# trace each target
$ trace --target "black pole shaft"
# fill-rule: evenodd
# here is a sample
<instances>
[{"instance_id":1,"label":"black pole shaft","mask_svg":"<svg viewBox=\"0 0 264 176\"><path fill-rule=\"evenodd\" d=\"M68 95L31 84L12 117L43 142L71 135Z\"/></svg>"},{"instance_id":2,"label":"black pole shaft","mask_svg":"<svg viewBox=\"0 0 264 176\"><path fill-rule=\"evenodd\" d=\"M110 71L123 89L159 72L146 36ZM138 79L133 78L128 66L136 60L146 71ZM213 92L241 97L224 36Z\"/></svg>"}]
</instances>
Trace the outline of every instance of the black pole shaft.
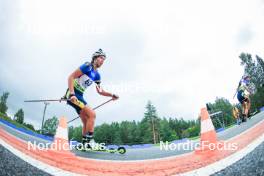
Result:
<instances>
[{"instance_id":1,"label":"black pole shaft","mask_svg":"<svg viewBox=\"0 0 264 176\"><path fill-rule=\"evenodd\" d=\"M47 107L47 106L49 103L48 102L44 102L45 105L43 114L42 123L41 130L41 134L43 134L43 128L45 116L46 111Z\"/></svg>"},{"instance_id":2,"label":"black pole shaft","mask_svg":"<svg viewBox=\"0 0 264 176\"><path fill-rule=\"evenodd\" d=\"M27 100L23 101L28 103L29 102L56 102L67 101L67 99L48 99L46 100Z\"/></svg>"}]
</instances>

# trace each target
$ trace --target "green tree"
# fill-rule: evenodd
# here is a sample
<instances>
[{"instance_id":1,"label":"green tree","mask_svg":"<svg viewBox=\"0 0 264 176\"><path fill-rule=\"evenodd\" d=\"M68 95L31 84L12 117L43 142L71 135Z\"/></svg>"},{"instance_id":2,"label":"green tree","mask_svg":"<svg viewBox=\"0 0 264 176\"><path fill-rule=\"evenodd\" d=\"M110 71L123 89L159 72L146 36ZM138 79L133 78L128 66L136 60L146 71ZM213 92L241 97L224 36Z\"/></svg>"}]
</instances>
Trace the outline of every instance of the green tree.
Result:
<instances>
[{"instance_id":1,"label":"green tree","mask_svg":"<svg viewBox=\"0 0 264 176\"><path fill-rule=\"evenodd\" d=\"M160 122L160 140L163 141L171 141L175 140L179 138L176 133L174 129L173 131L170 126L169 121L164 117Z\"/></svg>"},{"instance_id":2,"label":"green tree","mask_svg":"<svg viewBox=\"0 0 264 176\"><path fill-rule=\"evenodd\" d=\"M256 56L257 64L256 68L257 66L256 71L258 83L257 86L259 89L259 87L263 87L264 85L264 62L262 58L257 55Z\"/></svg>"},{"instance_id":3,"label":"green tree","mask_svg":"<svg viewBox=\"0 0 264 176\"><path fill-rule=\"evenodd\" d=\"M120 128L120 138L123 143L130 143L131 141L130 131L129 122L127 121L123 121L122 123L121 121Z\"/></svg>"},{"instance_id":4,"label":"green tree","mask_svg":"<svg viewBox=\"0 0 264 176\"><path fill-rule=\"evenodd\" d=\"M114 144L123 144L123 141L121 140L120 127L120 126L118 122L112 122L111 125L111 130L113 135L111 135L111 143Z\"/></svg>"},{"instance_id":5,"label":"green tree","mask_svg":"<svg viewBox=\"0 0 264 176\"><path fill-rule=\"evenodd\" d=\"M55 135L56 131L59 121L57 117L55 116L54 116L50 119L48 119L44 122L43 129L44 134L53 135L51 136Z\"/></svg>"},{"instance_id":6,"label":"green tree","mask_svg":"<svg viewBox=\"0 0 264 176\"><path fill-rule=\"evenodd\" d=\"M208 103L208 104L211 109L210 113L218 112L220 111L223 113L213 117L212 120L213 123L216 129L221 128L223 123L224 126L228 126L234 123L235 121L235 120L232 115L232 105L227 99L223 98L221 98L217 97L214 103Z\"/></svg>"},{"instance_id":7,"label":"green tree","mask_svg":"<svg viewBox=\"0 0 264 176\"><path fill-rule=\"evenodd\" d=\"M251 77L251 81L255 83L257 82L256 75L256 63L252 58L251 54L245 53L241 53L239 57L241 60L241 65L244 66L244 72L250 75Z\"/></svg>"},{"instance_id":8,"label":"green tree","mask_svg":"<svg viewBox=\"0 0 264 176\"><path fill-rule=\"evenodd\" d=\"M119 137L123 144L128 144L139 143L141 142L139 137L140 135L139 128L137 127L137 123L134 121L131 122L127 121L122 121L119 126L118 136L116 137Z\"/></svg>"},{"instance_id":9,"label":"green tree","mask_svg":"<svg viewBox=\"0 0 264 176\"><path fill-rule=\"evenodd\" d=\"M23 109L19 109L15 114L14 117L15 121L16 121L21 124L25 123L24 122L24 113Z\"/></svg>"},{"instance_id":10,"label":"green tree","mask_svg":"<svg viewBox=\"0 0 264 176\"><path fill-rule=\"evenodd\" d=\"M82 126L77 126L79 127L75 127L73 131L73 135L72 138L69 139L75 140L81 142L82 140Z\"/></svg>"},{"instance_id":11,"label":"green tree","mask_svg":"<svg viewBox=\"0 0 264 176\"><path fill-rule=\"evenodd\" d=\"M130 123L130 128L129 126L130 134L130 138L131 142L129 143L137 144L141 142L140 139L140 132L138 123L134 120L131 122Z\"/></svg>"},{"instance_id":12,"label":"green tree","mask_svg":"<svg viewBox=\"0 0 264 176\"><path fill-rule=\"evenodd\" d=\"M192 126L184 130L182 134L183 138L186 138L198 136L200 131L199 124Z\"/></svg>"},{"instance_id":13,"label":"green tree","mask_svg":"<svg viewBox=\"0 0 264 176\"><path fill-rule=\"evenodd\" d=\"M73 138L74 128L73 126L69 126L68 129L68 138L69 140L73 139L74 140Z\"/></svg>"},{"instance_id":14,"label":"green tree","mask_svg":"<svg viewBox=\"0 0 264 176\"><path fill-rule=\"evenodd\" d=\"M105 123L102 124L102 125L95 127L94 137L96 141L99 141L97 142L102 143L111 144L113 139L113 132L112 134L111 126L109 124Z\"/></svg>"},{"instance_id":15,"label":"green tree","mask_svg":"<svg viewBox=\"0 0 264 176\"><path fill-rule=\"evenodd\" d=\"M24 123L24 127L25 126L30 129L34 131L35 131L35 129L33 125L31 124Z\"/></svg>"},{"instance_id":16,"label":"green tree","mask_svg":"<svg viewBox=\"0 0 264 176\"><path fill-rule=\"evenodd\" d=\"M146 106L146 112L144 113L144 117L141 123L142 123L142 130L145 130L141 132L145 135L143 137L143 141L146 142L153 142L155 145L159 139L159 130L160 126L159 122L160 120L157 114L156 108L154 106L151 102L152 101L148 101L148 102ZM153 137L150 137L151 136Z\"/></svg>"},{"instance_id":17,"label":"green tree","mask_svg":"<svg viewBox=\"0 0 264 176\"><path fill-rule=\"evenodd\" d=\"M9 94L9 92L4 92L0 99L0 112L6 115L7 115L7 111L8 109L7 105L7 101Z\"/></svg>"},{"instance_id":18,"label":"green tree","mask_svg":"<svg viewBox=\"0 0 264 176\"><path fill-rule=\"evenodd\" d=\"M71 140L75 140L81 142L82 138L82 126L75 127L71 126L69 126L68 129L68 139Z\"/></svg>"},{"instance_id":19,"label":"green tree","mask_svg":"<svg viewBox=\"0 0 264 176\"><path fill-rule=\"evenodd\" d=\"M253 84L255 88L254 94L253 94L250 96L251 100L251 110L255 111L256 110L257 110L263 106L264 106L264 62L262 58L260 56L256 55L256 60L253 60L251 54L245 53L241 53L240 57L239 57L241 60L241 65L244 66L244 72L249 74L251 77L251 81Z\"/></svg>"}]
</instances>

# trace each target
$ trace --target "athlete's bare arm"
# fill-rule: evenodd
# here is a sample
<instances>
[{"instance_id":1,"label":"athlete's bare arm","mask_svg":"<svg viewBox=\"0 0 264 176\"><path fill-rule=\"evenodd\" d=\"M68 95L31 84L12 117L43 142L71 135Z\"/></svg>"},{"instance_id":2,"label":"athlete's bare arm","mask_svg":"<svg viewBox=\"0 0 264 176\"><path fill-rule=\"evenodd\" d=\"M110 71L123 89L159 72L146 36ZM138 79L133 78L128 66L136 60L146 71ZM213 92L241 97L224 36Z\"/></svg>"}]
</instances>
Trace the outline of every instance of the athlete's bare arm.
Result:
<instances>
[{"instance_id":1,"label":"athlete's bare arm","mask_svg":"<svg viewBox=\"0 0 264 176\"><path fill-rule=\"evenodd\" d=\"M99 94L103 96L105 96L112 97L114 100L120 98L118 96L108 92L104 91L100 85L98 84L96 84L96 89L98 93Z\"/></svg>"},{"instance_id":2,"label":"athlete's bare arm","mask_svg":"<svg viewBox=\"0 0 264 176\"><path fill-rule=\"evenodd\" d=\"M74 94L74 83L73 83L75 78L77 78L81 76L82 75L84 74L82 72L79 68L72 73L70 75L68 78L68 86L70 93L70 94Z\"/></svg>"}]
</instances>

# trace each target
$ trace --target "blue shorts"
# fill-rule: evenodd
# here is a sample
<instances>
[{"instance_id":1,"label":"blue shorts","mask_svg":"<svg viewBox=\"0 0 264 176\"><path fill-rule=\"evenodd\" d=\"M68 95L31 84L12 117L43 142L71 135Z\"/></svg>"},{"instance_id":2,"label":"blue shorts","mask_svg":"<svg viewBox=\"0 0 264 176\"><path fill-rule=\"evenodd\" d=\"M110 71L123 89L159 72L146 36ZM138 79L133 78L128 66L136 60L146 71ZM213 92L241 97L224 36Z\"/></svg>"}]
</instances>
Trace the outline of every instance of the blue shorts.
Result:
<instances>
[{"instance_id":1,"label":"blue shorts","mask_svg":"<svg viewBox=\"0 0 264 176\"><path fill-rule=\"evenodd\" d=\"M83 97L83 93L82 93L76 89L74 89L75 95L79 102L80 102L85 105L87 105L87 103L84 99ZM83 109L81 107L76 104L71 102L71 101L68 100L67 103L68 104L74 108L79 115L81 113L79 112ZM69 95L69 91L68 90L66 94L67 96L68 94L67 99Z\"/></svg>"},{"instance_id":2,"label":"blue shorts","mask_svg":"<svg viewBox=\"0 0 264 176\"><path fill-rule=\"evenodd\" d=\"M237 96L238 101L242 104L243 102L247 100L247 98L243 96L243 90L239 90L241 91L238 91Z\"/></svg>"},{"instance_id":3,"label":"blue shorts","mask_svg":"<svg viewBox=\"0 0 264 176\"><path fill-rule=\"evenodd\" d=\"M81 100L82 104L83 102L85 106L87 103L84 99L83 97L83 93L80 92L76 89L74 89L75 95L80 102Z\"/></svg>"}]
</instances>

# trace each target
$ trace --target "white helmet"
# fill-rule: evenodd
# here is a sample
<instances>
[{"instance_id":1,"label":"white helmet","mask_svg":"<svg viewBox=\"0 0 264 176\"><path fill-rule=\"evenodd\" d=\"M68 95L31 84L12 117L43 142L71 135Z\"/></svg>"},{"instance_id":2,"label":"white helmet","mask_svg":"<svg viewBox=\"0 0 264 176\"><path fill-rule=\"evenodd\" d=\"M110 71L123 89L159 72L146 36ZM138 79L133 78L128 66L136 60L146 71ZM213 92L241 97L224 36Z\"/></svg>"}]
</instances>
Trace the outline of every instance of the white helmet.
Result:
<instances>
[{"instance_id":1,"label":"white helmet","mask_svg":"<svg viewBox=\"0 0 264 176\"><path fill-rule=\"evenodd\" d=\"M97 57L102 56L106 57L106 54L102 51L104 50L100 49L99 50L95 52L92 56L92 59L95 59Z\"/></svg>"}]
</instances>

